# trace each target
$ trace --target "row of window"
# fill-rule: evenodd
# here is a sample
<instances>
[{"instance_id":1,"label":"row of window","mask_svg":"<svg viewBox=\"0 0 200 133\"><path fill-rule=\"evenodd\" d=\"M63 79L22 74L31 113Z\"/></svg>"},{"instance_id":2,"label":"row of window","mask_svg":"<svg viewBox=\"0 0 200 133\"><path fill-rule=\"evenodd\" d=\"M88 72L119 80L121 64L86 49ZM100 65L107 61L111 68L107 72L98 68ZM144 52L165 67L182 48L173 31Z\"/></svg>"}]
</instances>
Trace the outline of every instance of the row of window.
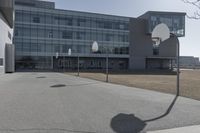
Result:
<instances>
[{"instance_id":1,"label":"row of window","mask_svg":"<svg viewBox=\"0 0 200 133\"><path fill-rule=\"evenodd\" d=\"M79 17L63 15L62 16L58 14L56 15L49 14L36 12L35 13L22 11L16 11L16 22L24 22L33 23L50 24L62 25L73 26L87 27L98 28L108 29L123 30L127 30L129 29L129 25L128 22L122 21L114 21L103 19L91 18Z\"/></svg>"},{"instance_id":2,"label":"row of window","mask_svg":"<svg viewBox=\"0 0 200 133\"><path fill-rule=\"evenodd\" d=\"M172 16L164 15L166 16L162 15L163 16L157 15L153 15L155 16L151 16L150 19L150 28L149 26L150 33L154 28L155 26L161 23L165 23L169 28L171 33L173 33L177 35L178 36L184 36L185 32L184 34L185 24L184 26L185 22L185 16Z\"/></svg>"},{"instance_id":3,"label":"row of window","mask_svg":"<svg viewBox=\"0 0 200 133\"><path fill-rule=\"evenodd\" d=\"M61 31L57 30L45 30L25 28L20 28L16 27L15 30L15 36L18 37L24 37L22 36L29 37L45 38L49 38L66 39L71 39L84 40L88 40L105 41L122 42L129 42L129 37L128 33L123 33L125 34L119 33L121 34L113 33L115 34L100 32L93 32L93 33L90 31L84 32L86 31L75 31L65 30Z\"/></svg>"},{"instance_id":4,"label":"row of window","mask_svg":"<svg viewBox=\"0 0 200 133\"><path fill-rule=\"evenodd\" d=\"M72 53L83 53L87 54L92 53L91 46L79 45L53 45L47 44L29 43L15 43L16 47L16 52L41 52L56 53L54 52L63 53L67 53L69 48L72 49ZM96 53L101 54L106 54L108 52L110 54L129 54L129 48L125 46L99 46L99 51Z\"/></svg>"},{"instance_id":5,"label":"row of window","mask_svg":"<svg viewBox=\"0 0 200 133\"><path fill-rule=\"evenodd\" d=\"M77 59L75 58L54 58L52 61L52 57L48 57L28 56L16 56L16 68L19 69L58 69L77 69ZM81 58L79 64L80 69L102 69L106 67L105 59L86 59ZM110 59L109 62L109 69L127 69L128 65L128 59Z\"/></svg>"}]
</instances>

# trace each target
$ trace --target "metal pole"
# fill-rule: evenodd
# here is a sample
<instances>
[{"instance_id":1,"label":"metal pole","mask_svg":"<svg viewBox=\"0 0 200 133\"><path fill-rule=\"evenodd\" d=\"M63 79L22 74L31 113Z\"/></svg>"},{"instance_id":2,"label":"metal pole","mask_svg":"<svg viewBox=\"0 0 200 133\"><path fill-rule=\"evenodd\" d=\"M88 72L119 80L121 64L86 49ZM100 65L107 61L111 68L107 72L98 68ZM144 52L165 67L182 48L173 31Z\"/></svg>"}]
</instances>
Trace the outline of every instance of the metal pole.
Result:
<instances>
[{"instance_id":1,"label":"metal pole","mask_svg":"<svg viewBox=\"0 0 200 133\"><path fill-rule=\"evenodd\" d=\"M53 71L54 69L54 60L52 55L51 62L51 67Z\"/></svg>"},{"instance_id":2,"label":"metal pole","mask_svg":"<svg viewBox=\"0 0 200 133\"><path fill-rule=\"evenodd\" d=\"M180 64L179 60L180 56L180 45L178 37L174 34L171 33L172 36L175 37L176 41L177 49L176 59L177 63L177 79L176 83L177 81L176 86L176 90L177 88L176 92L176 96L179 96L180 94Z\"/></svg>"},{"instance_id":3,"label":"metal pole","mask_svg":"<svg viewBox=\"0 0 200 133\"><path fill-rule=\"evenodd\" d=\"M65 71L64 68L65 70L64 66L65 62L64 63L65 58L63 54L63 73Z\"/></svg>"},{"instance_id":4,"label":"metal pole","mask_svg":"<svg viewBox=\"0 0 200 133\"><path fill-rule=\"evenodd\" d=\"M106 82L108 82L109 67L108 60L109 59L108 54L108 49L106 49Z\"/></svg>"},{"instance_id":5,"label":"metal pole","mask_svg":"<svg viewBox=\"0 0 200 133\"><path fill-rule=\"evenodd\" d=\"M108 82L108 55L107 53L106 62L106 82Z\"/></svg>"},{"instance_id":6,"label":"metal pole","mask_svg":"<svg viewBox=\"0 0 200 133\"><path fill-rule=\"evenodd\" d=\"M78 63L77 61L78 65L77 63L77 68L78 72L77 75L78 77L80 72L79 67L79 53L78 55Z\"/></svg>"},{"instance_id":7,"label":"metal pole","mask_svg":"<svg viewBox=\"0 0 200 133\"><path fill-rule=\"evenodd\" d=\"M180 45L179 40L177 36L175 36L177 40L177 94L175 95L179 96L180 94L179 95L180 91L179 93L180 89L179 87L181 86L179 86L180 82L180 65L179 61L180 53Z\"/></svg>"}]
</instances>

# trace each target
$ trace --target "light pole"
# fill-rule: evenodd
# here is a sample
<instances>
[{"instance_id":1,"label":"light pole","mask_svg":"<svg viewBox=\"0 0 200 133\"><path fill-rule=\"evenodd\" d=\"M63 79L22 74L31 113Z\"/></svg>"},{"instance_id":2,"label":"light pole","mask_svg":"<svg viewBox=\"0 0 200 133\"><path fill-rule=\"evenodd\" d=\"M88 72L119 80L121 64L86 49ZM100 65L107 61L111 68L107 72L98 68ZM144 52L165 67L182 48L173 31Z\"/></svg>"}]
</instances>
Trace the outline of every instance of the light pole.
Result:
<instances>
[{"instance_id":1,"label":"light pole","mask_svg":"<svg viewBox=\"0 0 200 133\"><path fill-rule=\"evenodd\" d=\"M95 40L92 45L92 53L98 52L99 49L98 44Z\"/></svg>"},{"instance_id":2,"label":"light pole","mask_svg":"<svg viewBox=\"0 0 200 133\"><path fill-rule=\"evenodd\" d=\"M108 82L108 77L109 71L109 67L108 62L109 64L108 59L109 61L108 54L108 49L106 49L106 82Z\"/></svg>"},{"instance_id":3,"label":"light pole","mask_svg":"<svg viewBox=\"0 0 200 133\"><path fill-rule=\"evenodd\" d=\"M78 52L77 63L77 76L81 75L80 74L79 65L80 60L79 62L79 54Z\"/></svg>"},{"instance_id":4,"label":"light pole","mask_svg":"<svg viewBox=\"0 0 200 133\"><path fill-rule=\"evenodd\" d=\"M72 56L71 55L72 51L71 53L71 48L69 48L68 51L68 56ZM68 61L68 63L69 63L69 62Z\"/></svg>"},{"instance_id":5,"label":"light pole","mask_svg":"<svg viewBox=\"0 0 200 133\"><path fill-rule=\"evenodd\" d=\"M179 63L180 57L180 43L178 37L174 34L171 33L172 36L175 37L176 41L177 49L177 56L176 54L177 58L176 56L177 64L177 84L176 85L177 89L176 96L179 96L180 94L180 61Z\"/></svg>"},{"instance_id":6,"label":"light pole","mask_svg":"<svg viewBox=\"0 0 200 133\"><path fill-rule=\"evenodd\" d=\"M106 82L108 82L108 66L109 68L108 63L108 49L104 47L106 50ZM98 44L95 40L92 45L92 52L97 52L98 50Z\"/></svg>"},{"instance_id":7,"label":"light pole","mask_svg":"<svg viewBox=\"0 0 200 133\"><path fill-rule=\"evenodd\" d=\"M63 53L63 63L62 61L63 72L64 74L65 68L65 55Z\"/></svg>"},{"instance_id":8,"label":"light pole","mask_svg":"<svg viewBox=\"0 0 200 133\"><path fill-rule=\"evenodd\" d=\"M59 55L59 54L60 53L56 52L56 59L58 59ZM58 66L57 65L57 67L58 67Z\"/></svg>"},{"instance_id":9,"label":"light pole","mask_svg":"<svg viewBox=\"0 0 200 133\"><path fill-rule=\"evenodd\" d=\"M162 23L158 25L154 28L154 29L152 33L152 40L155 41L157 46L159 46L161 42L162 42L170 38L170 34L174 37L176 38L177 52L176 52L177 68L177 75L176 90L176 96L179 96L180 94L179 95L180 91L180 65L179 61L180 55L180 45L178 37L175 34L171 33L170 32L170 31L167 25Z\"/></svg>"}]
</instances>

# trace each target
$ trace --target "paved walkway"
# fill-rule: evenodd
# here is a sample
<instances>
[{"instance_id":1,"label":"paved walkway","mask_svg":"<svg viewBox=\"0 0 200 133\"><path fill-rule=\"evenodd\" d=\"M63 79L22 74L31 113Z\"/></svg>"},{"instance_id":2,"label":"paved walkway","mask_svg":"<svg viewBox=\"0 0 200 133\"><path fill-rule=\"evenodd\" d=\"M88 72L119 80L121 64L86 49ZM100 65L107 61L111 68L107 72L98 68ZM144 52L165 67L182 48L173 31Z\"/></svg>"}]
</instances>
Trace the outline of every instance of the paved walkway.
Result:
<instances>
[{"instance_id":1,"label":"paved walkway","mask_svg":"<svg viewBox=\"0 0 200 133\"><path fill-rule=\"evenodd\" d=\"M179 128L170 129L164 130L154 131L146 132L149 133L200 133L200 125L196 125L196 126L183 127Z\"/></svg>"},{"instance_id":2,"label":"paved walkway","mask_svg":"<svg viewBox=\"0 0 200 133\"><path fill-rule=\"evenodd\" d=\"M12 74L0 75L0 133L77 133L135 133L158 130L195 125L200 125L200 102L195 100L180 97L176 100L173 95L166 94L140 89L111 84L62 74L58 73L16 73ZM173 101L177 101L175 104L172 109Z\"/></svg>"}]
</instances>

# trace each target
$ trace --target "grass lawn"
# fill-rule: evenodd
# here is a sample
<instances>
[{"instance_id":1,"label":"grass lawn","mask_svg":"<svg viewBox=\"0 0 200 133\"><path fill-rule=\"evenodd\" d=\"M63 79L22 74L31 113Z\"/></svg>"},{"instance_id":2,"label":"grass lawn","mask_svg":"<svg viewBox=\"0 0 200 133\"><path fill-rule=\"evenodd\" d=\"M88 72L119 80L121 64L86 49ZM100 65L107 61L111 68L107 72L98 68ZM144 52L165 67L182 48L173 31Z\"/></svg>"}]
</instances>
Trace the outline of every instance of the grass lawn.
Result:
<instances>
[{"instance_id":1,"label":"grass lawn","mask_svg":"<svg viewBox=\"0 0 200 133\"><path fill-rule=\"evenodd\" d=\"M109 82L117 84L120 84L128 86L146 89L153 90L161 92L176 94L176 75L172 74L150 73L132 73L125 72L123 73L113 73L109 74ZM180 95L186 97L194 99L200 100L200 70L182 70L180 76ZM83 77L102 81L105 81L106 76L104 73L82 72L81 72L79 77ZM67 73L67 74L74 75L78 74L76 73L68 72Z\"/></svg>"}]
</instances>

